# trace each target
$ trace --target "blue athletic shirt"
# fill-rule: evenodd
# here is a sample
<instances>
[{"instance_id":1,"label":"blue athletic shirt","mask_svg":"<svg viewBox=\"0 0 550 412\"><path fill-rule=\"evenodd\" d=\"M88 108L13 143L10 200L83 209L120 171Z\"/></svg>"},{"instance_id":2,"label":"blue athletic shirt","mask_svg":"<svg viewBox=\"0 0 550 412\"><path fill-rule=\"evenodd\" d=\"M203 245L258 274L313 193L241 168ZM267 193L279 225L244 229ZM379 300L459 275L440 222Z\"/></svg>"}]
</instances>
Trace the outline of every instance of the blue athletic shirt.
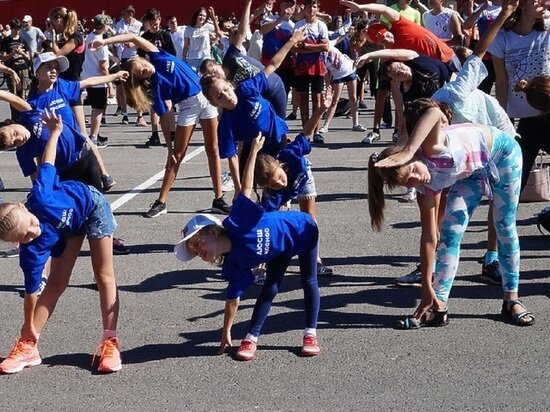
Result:
<instances>
[{"instance_id":1,"label":"blue athletic shirt","mask_svg":"<svg viewBox=\"0 0 550 412\"><path fill-rule=\"evenodd\" d=\"M55 110L57 114L61 115L65 124L70 124L74 129L80 130L73 112L69 104L77 104L80 100L80 81L70 81L59 78L53 85L51 90L41 93L35 93L28 97L27 101L33 109L44 109Z\"/></svg>"},{"instance_id":2,"label":"blue athletic shirt","mask_svg":"<svg viewBox=\"0 0 550 412\"><path fill-rule=\"evenodd\" d=\"M167 111L165 101L170 100L175 104L200 93L201 89L198 75L192 70L188 64L181 59L163 50L156 52L147 52L149 59L155 68L155 73L152 75L150 87L153 98L153 106L156 113L160 116L164 115Z\"/></svg>"},{"instance_id":3,"label":"blue athletic shirt","mask_svg":"<svg viewBox=\"0 0 550 412\"><path fill-rule=\"evenodd\" d=\"M242 141L244 145L250 145L253 139L261 132L265 137L265 142L261 152L270 152L280 144L283 136L287 134L288 127L285 121L277 116L271 103L262 96L268 88L267 76L262 71L253 77L240 83L235 90L238 100L237 106L231 110L224 109L221 114L218 129L218 138L220 158L229 158L236 154L236 142Z\"/></svg>"},{"instance_id":4,"label":"blue athletic shirt","mask_svg":"<svg viewBox=\"0 0 550 412\"><path fill-rule=\"evenodd\" d=\"M64 236L81 234L88 216L92 212L93 202L88 186L80 182L74 181L59 182L55 167L47 163L40 166L38 175L33 184L25 205L40 221L41 235L29 243L20 245L20 266L23 271L25 279L25 292L34 293L38 288L44 267L50 255L58 258L63 252L65 247Z\"/></svg>"},{"instance_id":5,"label":"blue athletic shirt","mask_svg":"<svg viewBox=\"0 0 550 412\"><path fill-rule=\"evenodd\" d=\"M308 180L308 175L307 173L308 167L305 156L311 152L311 145L304 135L301 133L296 136L295 140L282 149L277 156L278 160L283 163L287 176L287 186L279 190L273 190L265 187L262 194L261 204L266 211L275 211L288 201L295 198Z\"/></svg>"},{"instance_id":6,"label":"blue athletic shirt","mask_svg":"<svg viewBox=\"0 0 550 412\"><path fill-rule=\"evenodd\" d=\"M47 128L43 125L41 120L42 110L31 110L20 113L19 123L29 130L31 134L29 140L23 145L16 149L16 156L24 176L29 176L35 172L37 168L34 159L42 157L46 143L49 139L50 135ZM84 136L70 125L65 123L65 119L63 116L63 128L57 145L55 166L60 175L70 168L76 162L86 140Z\"/></svg>"},{"instance_id":7,"label":"blue athletic shirt","mask_svg":"<svg viewBox=\"0 0 550 412\"><path fill-rule=\"evenodd\" d=\"M229 282L227 289L227 299L234 299L241 296L254 279L251 269L262 263L270 261L279 256L284 255L291 257L302 253L317 242L317 227L311 216L305 213L296 211L274 212L267 212L261 207L245 196L240 194L234 202L231 213L222 223L228 234L231 241L231 250L225 257L222 269L222 277Z\"/></svg>"}]
</instances>

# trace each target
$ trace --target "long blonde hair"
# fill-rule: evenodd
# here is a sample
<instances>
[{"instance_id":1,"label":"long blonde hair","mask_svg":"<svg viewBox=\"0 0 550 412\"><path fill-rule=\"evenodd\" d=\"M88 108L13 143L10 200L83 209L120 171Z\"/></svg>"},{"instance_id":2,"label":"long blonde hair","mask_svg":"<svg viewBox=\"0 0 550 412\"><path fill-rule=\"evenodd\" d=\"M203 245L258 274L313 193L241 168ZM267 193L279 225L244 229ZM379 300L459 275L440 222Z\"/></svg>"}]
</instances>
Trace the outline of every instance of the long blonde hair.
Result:
<instances>
[{"instance_id":1,"label":"long blonde hair","mask_svg":"<svg viewBox=\"0 0 550 412\"><path fill-rule=\"evenodd\" d=\"M147 111L152 104L152 99L150 93L150 79L137 79L132 72L135 65L142 57L132 57L125 62L121 67L122 69L127 71L129 75L126 81L122 83L125 93L128 105L138 111Z\"/></svg>"},{"instance_id":2,"label":"long blonde hair","mask_svg":"<svg viewBox=\"0 0 550 412\"><path fill-rule=\"evenodd\" d=\"M391 146L378 153L374 153L370 156L368 166L368 206L371 219L371 228L376 231L381 231L383 226L385 202L384 187L385 183L391 191L404 183L404 177L405 167L413 161L413 159L403 166L384 168L379 168L375 167L375 163L395 153L399 152L402 148L395 146Z\"/></svg>"},{"instance_id":3,"label":"long blonde hair","mask_svg":"<svg viewBox=\"0 0 550 412\"><path fill-rule=\"evenodd\" d=\"M59 15L63 20L63 30L62 35L66 42L77 30L78 26L78 18L77 13L73 10L69 10L65 7L60 6L54 8L49 12L48 16L51 20L56 19Z\"/></svg>"}]
</instances>

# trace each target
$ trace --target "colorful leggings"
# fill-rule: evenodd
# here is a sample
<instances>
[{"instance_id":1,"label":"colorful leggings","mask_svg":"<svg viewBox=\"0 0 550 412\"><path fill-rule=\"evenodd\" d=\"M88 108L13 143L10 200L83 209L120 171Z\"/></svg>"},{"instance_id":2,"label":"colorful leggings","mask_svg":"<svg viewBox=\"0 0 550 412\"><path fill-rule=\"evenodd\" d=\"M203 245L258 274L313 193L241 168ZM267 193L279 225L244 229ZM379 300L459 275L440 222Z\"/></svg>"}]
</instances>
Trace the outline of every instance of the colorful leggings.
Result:
<instances>
[{"instance_id":1,"label":"colorful leggings","mask_svg":"<svg viewBox=\"0 0 550 412\"><path fill-rule=\"evenodd\" d=\"M255 304L249 329L249 333L254 336L258 337L263 324L267 317L273 301L281 286L284 275L292 257L283 255L272 260L267 263L267 272L266 281ZM302 287L304 292L304 296L306 328L316 328L320 304L320 297L317 276L317 259L318 251L316 238L314 247L310 248L303 253L299 255L299 261Z\"/></svg>"},{"instance_id":2,"label":"colorful leggings","mask_svg":"<svg viewBox=\"0 0 550 412\"><path fill-rule=\"evenodd\" d=\"M497 234L500 269L503 279L503 292L518 292L520 251L516 225L516 214L520 192L522 165L522 155L518 144L512 137L504 133L493 129L493 143L492 158L499 172L500 180L496 183L490 183L493 195L493 209L494 223ZM473 213L484 195L484 188L483 179L480 173L456 182L450 189L447 200L445 214L441 228L440 237L440 243L437 254L436 272L433 285L437 298L447 302L458 266L461 240Z\"/></svg>"}]
</instances>

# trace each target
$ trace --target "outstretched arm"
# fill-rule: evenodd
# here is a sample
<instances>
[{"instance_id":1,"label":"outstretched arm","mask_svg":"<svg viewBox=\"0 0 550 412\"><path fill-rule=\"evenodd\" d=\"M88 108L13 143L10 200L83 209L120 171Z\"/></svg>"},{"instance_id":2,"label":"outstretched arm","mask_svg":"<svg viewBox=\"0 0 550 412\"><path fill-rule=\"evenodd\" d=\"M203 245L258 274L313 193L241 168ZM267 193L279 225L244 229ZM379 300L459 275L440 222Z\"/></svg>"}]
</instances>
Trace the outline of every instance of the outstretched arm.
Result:
<instances>
[{"instance_id":1,"label":"outstretched arm","mask_svg":"<svg viewBox=\"0 0 550 412\"><path fill-rule=\"evenodd\" d=\"M42 158L42 164L48 163L54 165L55 163L58 139L63 129L63 125L62 121L61 116L52 111L46 109L42 117L42 121L46 126L49 130L50 136L45 146Z\"/></svg>"},{"instance_id":2,"label":"outstretched arm","mask_svg":"<svg viewBox=\"0 0 550 412\"><path fill-rule=\"evenodd\" d=\"M88 78L79 82L80 86L80 89L83 89L97 85L111 82L116 81L124 81L128 78L129 72L122 70L113 74L102 76L96 76Z\"/></svg>"},{"instance_id":3,"label":"outstretched arm","mask_svg":"<svg viewBox=\"0 0 550 412\"><path fill-rule=\"evenodd\" d=\"M225 304L224 315L223 327L220 347L218 353L219 354L223 354L226 350L232 346L231 331L232 326L239 304L239 298L234 299L227 299Z\"/></svg>"},{"instance_id":4,"label":"outstretched arm","mask_svg":"<svg viewBox=\"0 0 550 412\"><path fill-rule=\"evenodd\" d=\"M413 59L419 57L419 55L416 51L404 49L382 49L379 50L363 54L356 61L356 66L359 68L370 61L374 59L381 59L385 60L388 59L400 61L408 61Z\"/></svg>"},{"instance_id":5,"label":"outstretched arm","mask_svg":"<svg viewBox=\"0 0 550 412\"><path fill-rule=\"evenodd\" d=\"M32 109L29 103L24 100L18 96L12 93L5 91L0 91L0 99L9 103L11 107L18 111L27 111Z\"/></svg>"},{"instance_id":6,"label":"outstretched arm","mask_svg":"<svg viewBox=\"0 0 550 412\"><path fill-rule=\"evenodd\" d=\"M442 112L436 108L429 108L422 116L415 126L407 142L402 150L376 163L375 167L394 167L402 165L411 160L418 149L422 146L425 151L429 154L434 154L441 150L439 139L440 138L441 120Z\"/></svg>"},{"instance_id":7,"label":"outstretched arm","mask_svg":"<svg viewBox=\"0 0 550 412\"><path fill-rule=\"evenodd\" d=\"M357 12L364 11L369 13L373 13L384 16L389 22L396 21L400 19L400 14L395 10L391 8L381 4L366 4L360 5L352 1L342 0L339 2L342 6L350 8L352 12Z\"/></svg>"},{"instance_id":8,"label":"outstretched arm","mask_svg":"<svg viewBox=\"0 0 550 412\"><path fill-rule=\"evenodd\" d=\"M131 33L117 35L106 39L96 39L92 44L92 48L98 48L104 45L110 45L122 43L132 43L142 50L146 52L158 52L159 50L156 46L147 40L141 37Z\"/></svg>"},{"instance_id":9,"label":"outstretched arm","mask_svg":"<svg viewBox=\"0 0 550 412\"><path fill-rule=\"evenodd\" d=\"M249 30L250 26L250 12L252 0L246 0L245 3L239 24L237 33L233 36L232 40L232 44L239 49L240 49L242 45L246 39L246 35Z\"/></svg>"},{"instance_id":10,"label":"outstretched arm","mask_svg":"<svg viewBox=\"0 0 550 412\"><path fill-rule=\"evenodd\" d=\"M0 65L0 72L1 72L12 77L15 84L18 85L21 81L17 73L12 69L6 66L2 65Z\"/></svg>"},{"instance_id":11,"label":"outstretched arm","mask_svg":"<svg viewBox=\"0 0 550 412\"><path fill-rule=\"evenodd\" d=\"M473 52L473 54L477 56L481 59L485 54L488 48L495 38L502 26L506 21L514 12L518 6L520 0L502 0L502 7L501 11L493 23L489 27L485 34L481 38L478 42Z\"/></svg>"},{"instance_id":12,"label":"outstretched arm","mask_svg":"<svg viewBox=\"0 0 550 412\"><path fill-rule=\"evenodd\" d=\"M253 191L254 177L254 171L256 163L257 154L263 146L266 138L259 133L257 137L252 141L251 146L250 152L244 168L243 177L241 184L241 193L248 198L252 198L251 197Z\"/></svg>"},{"instance_id":13,"label":"outstretched arm","mask_svg":"<svg viewBox=\"0 0 550 412\"><path fill-rule=\"evenodd\" d=\"M304 41L304 34L306 26L303 26L295 31L289 40L285 44L272 58L268 64L263 70L264 74L268 76L276 70L280 65L286 56L293 47L298 43Z\"/></svg>"}]
</instances>

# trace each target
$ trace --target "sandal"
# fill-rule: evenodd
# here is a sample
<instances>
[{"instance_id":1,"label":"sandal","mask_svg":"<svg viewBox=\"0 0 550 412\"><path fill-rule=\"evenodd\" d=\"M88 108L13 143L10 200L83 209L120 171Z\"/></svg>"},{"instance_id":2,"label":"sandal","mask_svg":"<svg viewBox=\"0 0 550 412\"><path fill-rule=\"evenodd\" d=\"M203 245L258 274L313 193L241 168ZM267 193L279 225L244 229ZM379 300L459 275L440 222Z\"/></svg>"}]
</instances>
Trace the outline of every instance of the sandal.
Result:
<instances>
[{"instance_id":1,"label":"sandal","mask_svg":"<svg viewBox=\"0 0 550 412\"><path fill-rule=\"evenodd\" d=\"M534 324L535 318L532 312L527 310L525 306L521 300L517 299L503 301L501 314L518 326L530 326ZM512 312L515 305L519 305L524 310L518 313ZM532 319L529 321L521 321L528 317Z\"/></svg>"},{"instance_id":2,"label":"sandal","mask_svg":"<svg viewBox=\"0 0 550 412\"><path fill-rule=\"evenodd\" d=\"M404 319L397 322L396 329L404 329L408 330L413 329L418 329L422 327L440 327L447 326L449 322L448 317L448 307L440 311L432 307L420 320L412 317L408 317Z\"/></svg>"}]
</instances>

